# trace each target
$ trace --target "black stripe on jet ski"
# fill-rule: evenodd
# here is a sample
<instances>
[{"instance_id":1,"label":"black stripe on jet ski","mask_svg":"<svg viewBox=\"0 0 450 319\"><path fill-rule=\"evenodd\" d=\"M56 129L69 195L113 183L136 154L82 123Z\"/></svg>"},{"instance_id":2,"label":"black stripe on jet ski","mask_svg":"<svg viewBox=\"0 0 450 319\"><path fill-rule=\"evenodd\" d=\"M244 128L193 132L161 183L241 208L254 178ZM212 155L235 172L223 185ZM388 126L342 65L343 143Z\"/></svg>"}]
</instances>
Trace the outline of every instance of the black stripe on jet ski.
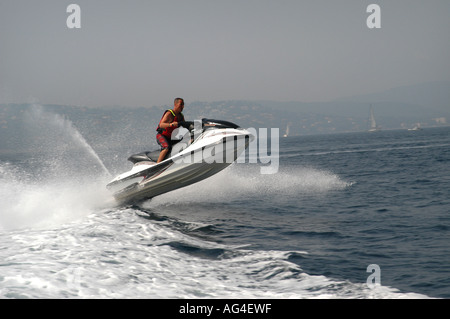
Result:
<instances>
[{"instance_id":1,"label":"black stripe on jet ski","mask_svg":"<svg viewBox=\"0 0 450 319\"><path fill-rule=\"evenodd\" d=\"M148 175L145 176L144 179L146 181L150 179L152 179L158 176L168 169L174 162L172 161L168 161L168 164L164 166L164 167L157 171L152 174Z\"/></svg>"}]
</instances>

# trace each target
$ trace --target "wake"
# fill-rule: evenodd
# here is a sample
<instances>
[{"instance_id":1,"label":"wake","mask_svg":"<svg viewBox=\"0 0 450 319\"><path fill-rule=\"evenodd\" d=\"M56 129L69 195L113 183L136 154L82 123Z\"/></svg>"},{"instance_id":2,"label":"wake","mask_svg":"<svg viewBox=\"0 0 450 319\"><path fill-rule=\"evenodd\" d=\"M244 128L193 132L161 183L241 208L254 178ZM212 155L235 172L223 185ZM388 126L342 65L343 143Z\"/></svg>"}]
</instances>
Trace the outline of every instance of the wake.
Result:
<instances>
[{"instance_id":1,"label":"wake","mask_svg":"<svg viewBox=\"0 0 450 319\"><path fill-rule=\"evenodd\" d=\"M70 120L59 115L45 111L43 107L38 105L32 105L23 118L27 131L25 144L33 146L27 157L13 162L0 161L0 200L2 204L0 210L0 230L6 230L31 227L49 227L76 220L98 209L112 204L112 198L105 188L106 181L110 179L111 175L95 151L83 137Z\"/></svg>"},{"instance_id":2,"label":"wake","mask_svg":"<svg viewBox=\"0 0 450 319\"><path fill-rule=\"evenodd\" d=\"M221 172L203 181L172 192L155 197L151 200L152 206L168 203L174 204L178 203L182 204L191 202L206 203L226 202L249 199L262 198L265 200L279 200L289 198L295 198L302 195L321 195L333 190L342 190L352 185L352 183L342 180L338 175L327 171L304 167L281 167L278 173L269 175L260 173L258 165L247 165L235 164Z\"/></svg>"}]
</instances>

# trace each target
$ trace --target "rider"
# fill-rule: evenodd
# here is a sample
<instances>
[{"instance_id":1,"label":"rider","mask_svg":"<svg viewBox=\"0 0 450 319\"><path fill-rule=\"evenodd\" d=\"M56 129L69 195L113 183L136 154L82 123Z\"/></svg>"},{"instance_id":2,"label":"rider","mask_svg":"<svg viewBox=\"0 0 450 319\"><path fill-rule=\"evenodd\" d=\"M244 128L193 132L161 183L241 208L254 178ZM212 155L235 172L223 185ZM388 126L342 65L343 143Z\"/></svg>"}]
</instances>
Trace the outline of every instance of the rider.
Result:
<instances>
[{"instance_id":1,"label":"rider","mask_svg":"<svg viewBox=\"0 0 450 319\"><path fill-rule=\"evenodd\" d=\"M178 127L184 124L184 116L182 112L184 108L184 100L181 98L176 98L174 101L174 108L165 111L161 119L157 128L157 132L156 138L158 143L161 147L161 151L157 163L161 162L167 155L171 148L171 136L173 131Z\"/></svg>"}]
</instances>

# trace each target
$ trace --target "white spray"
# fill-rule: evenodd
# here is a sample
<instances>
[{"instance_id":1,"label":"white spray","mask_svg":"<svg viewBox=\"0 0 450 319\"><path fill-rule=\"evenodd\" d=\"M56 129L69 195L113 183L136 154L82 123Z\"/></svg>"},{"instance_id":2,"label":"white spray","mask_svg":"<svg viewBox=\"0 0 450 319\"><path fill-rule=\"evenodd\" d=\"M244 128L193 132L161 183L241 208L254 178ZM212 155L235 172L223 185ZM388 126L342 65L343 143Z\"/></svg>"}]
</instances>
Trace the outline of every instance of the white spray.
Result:
<instances>
[{"instance_id":1,"label":"white spray","mask_svg":"<svg viewBox=\"0 0 450 319\"><path fill-rule=\"evenodd\" d=\"M33 105L31 112L31 118L33 121L37 121L42 123L56 130L53 133L54 135L63 134L68 140L74 143L69 146L82 149L88 153L97 163L102 169L107 176L111 176L110 172L109 172L98 155L85 139L79 131L74 126L72 122L66 118L60 115L53 113L48 112L43 110L42 106L38 105ZM49 145L44 148L49 149Z\"/></svg>"}]
</instances>

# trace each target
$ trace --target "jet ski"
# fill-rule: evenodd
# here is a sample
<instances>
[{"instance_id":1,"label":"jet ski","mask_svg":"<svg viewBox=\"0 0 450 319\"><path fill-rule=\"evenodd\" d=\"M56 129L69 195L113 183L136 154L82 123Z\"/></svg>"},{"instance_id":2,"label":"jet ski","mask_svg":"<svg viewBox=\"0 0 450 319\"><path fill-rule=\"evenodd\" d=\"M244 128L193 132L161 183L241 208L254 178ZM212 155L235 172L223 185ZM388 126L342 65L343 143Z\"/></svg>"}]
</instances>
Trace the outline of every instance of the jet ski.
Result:
<instances>
[{"instance_id":1,"label":"jet ski","mask_svg":"<svg viewBox=\"0 0 450 319\"><path fill-rule=\"evenodd\" d=\"M254 137L248 130L241 128L237 125L227 121L206 119L200 121L184 122L183 126L189 130L181 140L172 141L172 150L162 162L156 163L161 150L146 152L133 155L127 159L133 163L132 169L115 177L106 187L112 192L114 197L119 204L137 203L154 197L192 184L205 179L223 170L235 161L245 150Z\"/></svg>"}]
</instances>

